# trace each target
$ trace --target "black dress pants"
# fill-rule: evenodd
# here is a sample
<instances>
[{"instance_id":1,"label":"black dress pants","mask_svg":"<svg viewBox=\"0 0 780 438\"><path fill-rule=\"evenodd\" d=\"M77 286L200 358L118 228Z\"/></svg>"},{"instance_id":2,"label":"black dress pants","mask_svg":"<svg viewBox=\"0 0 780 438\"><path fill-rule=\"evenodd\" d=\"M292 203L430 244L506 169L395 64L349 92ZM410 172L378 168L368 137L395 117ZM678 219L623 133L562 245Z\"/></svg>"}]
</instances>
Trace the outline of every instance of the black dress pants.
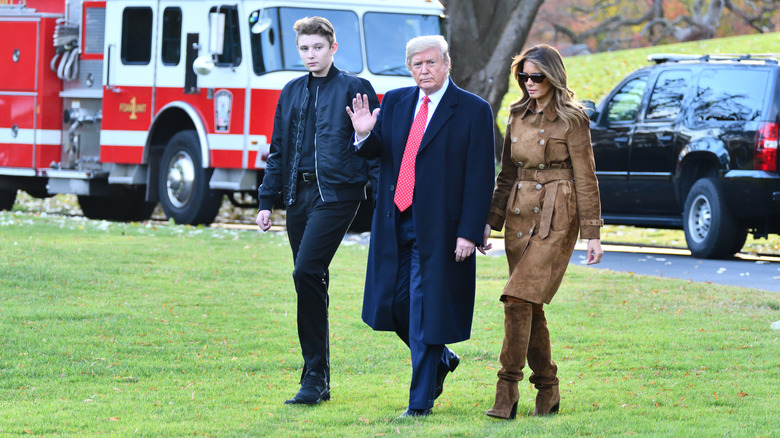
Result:
<instances>
[{"instance_id":1,"label":"black dress pants","mask_svg":"<svg viewBox=\"0 0 780 438\"><path fill-rule=\"evenodd\" d=\"M324 202L321 198L316 180L310 182L298 180L296 203L287 208L286 226L294 261L293 277L297 296L297 318L298 332L304 363L302 377L309 371L323 372L328 382L330 376L328 310L329 300L328 288L329 278L328 268L357 211L360 201Z\"/></svg>"}]
</instances>

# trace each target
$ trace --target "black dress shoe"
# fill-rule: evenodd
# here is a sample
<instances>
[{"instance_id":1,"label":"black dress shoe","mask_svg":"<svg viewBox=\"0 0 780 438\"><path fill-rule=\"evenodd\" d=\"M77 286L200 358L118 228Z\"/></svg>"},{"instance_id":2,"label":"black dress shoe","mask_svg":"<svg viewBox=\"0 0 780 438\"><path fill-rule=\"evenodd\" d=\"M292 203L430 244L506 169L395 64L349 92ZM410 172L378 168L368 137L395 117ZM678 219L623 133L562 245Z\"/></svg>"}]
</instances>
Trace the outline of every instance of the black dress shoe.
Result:
<instances>
[{"instance_id":1,"label":"black dress shoe","mask_svg":"<svg viewBox=\"0 0 780 438\"><path fill-rule=\"evenodd\" d=\"M329 387L323 374L315 371L311 371L306 373L302 380L300 389L292 399L285 401L285 404L297 404L314 405L324 401L330 400L330 396Z\"/></svg>"},{"instance_id":2,"label":"black dress shoe","mask_svg":"<svg viewBox=\"0 0 780 438\"><path fill-rule=\"evenodd\" d=\"M416 409L409 408L402 414L401 414L400 418L415 417L425 417L431 414L432 410L431 408L423 409Z\"/></svg>"},{"instance_id":3,"label":"black dress shoe","mask_svg":"<svg viewBox=\"0 0 780 438\"><path fill-rule=\"evenodd\" d=\"M444 353L449 355L448 360L448 364L442 361L440 361L437 367L436 381L435 388L434 399L436 399L443 393L443 385L446 377L449 372L454 372L458 365L459 365L460 359L453 351L447 349Z\"/></svg>"}]
</instances>

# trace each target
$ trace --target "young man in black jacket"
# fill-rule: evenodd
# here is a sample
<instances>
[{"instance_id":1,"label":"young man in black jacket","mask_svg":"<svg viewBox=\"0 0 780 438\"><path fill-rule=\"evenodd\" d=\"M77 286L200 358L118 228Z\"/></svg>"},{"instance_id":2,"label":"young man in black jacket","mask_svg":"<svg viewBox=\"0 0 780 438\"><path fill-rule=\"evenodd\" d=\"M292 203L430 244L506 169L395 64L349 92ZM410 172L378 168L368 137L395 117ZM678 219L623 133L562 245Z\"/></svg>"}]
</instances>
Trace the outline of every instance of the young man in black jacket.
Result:
<instances>
[{"instance_id":1,"label":"young man in black jacket","mask_svg":"<svg viewBox=\"0 0 780 438\"><path fill-rule=\"evenodd\" d=\"M319 17L306 17L294 23L298 50L308 74L290 81L282 90L276 109L272 138L263 181L259 189L259 213L256 221L264 232L270 228L270 214L275 201L281 196L287 210L286 226L294 261L293 277L297 296L297 316L298 332L304 363L299 392L285 404L315 404L330 399L330 379L328 309L329 264L355 215L361 201L366 199L366 186L369 176L369 161L353 154L350 141L354 131L349 117L344 110L356 93L367 94L374 107L379 106L376 94L368 81L337 69L332 61L338 47L333 27L327 19Z\"/></svg>"}]
</instances>

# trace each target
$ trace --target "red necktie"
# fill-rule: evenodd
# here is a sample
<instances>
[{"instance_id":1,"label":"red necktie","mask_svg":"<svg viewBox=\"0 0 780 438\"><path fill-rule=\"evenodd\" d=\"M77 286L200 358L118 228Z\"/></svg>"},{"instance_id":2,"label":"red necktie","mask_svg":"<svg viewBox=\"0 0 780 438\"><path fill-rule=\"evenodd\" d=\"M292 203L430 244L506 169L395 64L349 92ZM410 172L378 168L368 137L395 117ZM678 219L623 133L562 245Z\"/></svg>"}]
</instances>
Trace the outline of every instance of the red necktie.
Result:
<instances>
[{"instance_id":1,"label":"red necktie","mask_svg":"<svg viewBox=\"0 0 780 438\"><path fill-rule=\"evenodd\" d=\"M395 192L394 201L400 211L406 210L412 203L415 181L415 166L416 156L424 133L427 120L429 97L424 95L421 106L412 124L403 155Z\"/></svg>"}]
</instances>

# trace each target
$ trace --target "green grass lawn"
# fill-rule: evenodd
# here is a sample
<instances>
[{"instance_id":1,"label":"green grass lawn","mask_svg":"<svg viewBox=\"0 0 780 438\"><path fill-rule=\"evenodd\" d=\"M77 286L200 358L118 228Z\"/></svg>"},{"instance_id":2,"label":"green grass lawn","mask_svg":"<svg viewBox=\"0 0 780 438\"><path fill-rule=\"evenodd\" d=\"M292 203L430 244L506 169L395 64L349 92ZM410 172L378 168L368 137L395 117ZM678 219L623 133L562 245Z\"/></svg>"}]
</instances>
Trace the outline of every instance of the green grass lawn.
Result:
<instances>
[{"instance_id":1,"label":"green grass lawn","mask_svg":"<svg viewBox=\"0 0 780 438\"><path fill-rule=\"evenodd\" d=\"M291 253L283 235L219 229L111 223L17 212L0 214L0 435L19 436L382 436L386 435L451 436L778 436L777 407L780 400L780 333L769 326L780 319L780 295L755 290L625 274L572 266L548 313L555 357L560 369L562 401L560 415L546 418L528 418L535 393L526 381L521 382L520 414L515 422L498 421L483 414L492 405L503 323L499 296L507 275L506 259L479 256L478 289L472 339L452 347L464 358L456 373L450 376L431 417L418 421L391 422L406 406L410 373L409 353L392 333L373 332L359 318L367 248L360 245L342 246L332 266L331 299L332 400L316 407L284 406L283 401L296 393L301 361L295 326L295 294L291 287Z\"/></svg>"}]
</instances>

